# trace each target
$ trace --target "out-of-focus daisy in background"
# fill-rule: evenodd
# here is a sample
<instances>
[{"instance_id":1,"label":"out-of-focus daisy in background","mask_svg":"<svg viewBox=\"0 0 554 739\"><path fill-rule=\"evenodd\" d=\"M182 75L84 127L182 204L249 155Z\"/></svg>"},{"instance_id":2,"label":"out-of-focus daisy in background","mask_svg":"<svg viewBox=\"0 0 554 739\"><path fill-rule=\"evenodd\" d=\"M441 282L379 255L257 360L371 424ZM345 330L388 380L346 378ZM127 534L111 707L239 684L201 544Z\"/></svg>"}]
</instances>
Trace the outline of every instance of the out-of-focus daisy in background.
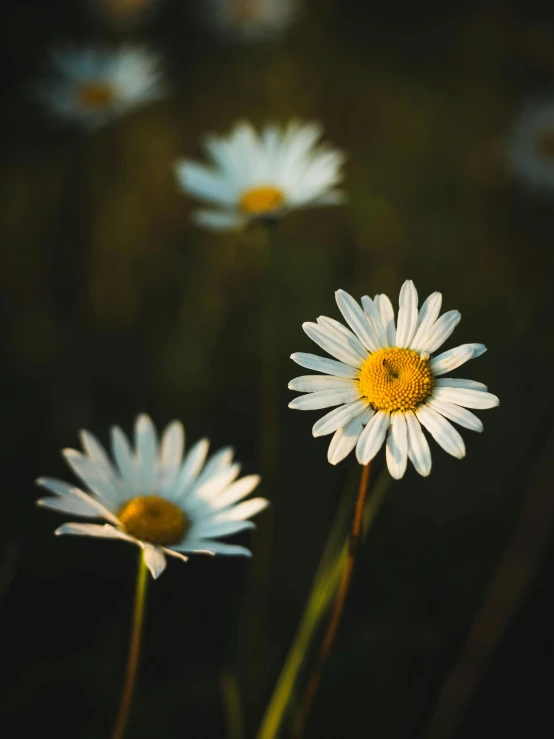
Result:
<instances>
[{"instance_id":1,"label":"out-of-focus daisy in background","mask_svg":"<svg viewBox=\"0 0 554 739\"><path fill-rule=\"evenodd\" d=\"M541 191L547 194L554 194L554 97L528 104L521 110L514 123L511 135L508 140L507 151L508 166L513 175L525 186L536 191Z\"/></svg>"},{"instance_id":2,"label":"out-of-focus daisy in background","mask_svg":"<svg viewBox=\"0 0 554 739\"><path fill-rule=\"evenodd\" d=\"M300 0L208 0L207 6L203 10L203 15L206 22L215 32L232 40L248 42L277 35L284 31L298 15Z\"/></svg>"},{"instance_id":3,"label":"out-of-focus daisy in background","mask_svg":"<svg viewBox=\"0 0 554 739\"><path fill-rule=\"evenodd\" d=\"M256 220L278 219L290 211L299 208L340 204L344 199L344 194L336 188L343 178L342 168L345 160L344 153L318 142L323 132L321 125L293 120L284 128L270 122L259 133L247 122L238 122L227 136L207 135L204 144L210 160L208 165L186 160L177 161L176 168L178 183L183 191L215 207L195 212L194 219L199 225L218 230L241 228Z\"/></svg>"},{"instance_id":4,"label":"out-of-focus daisy in background","mask_svg":"<svg viewBox=\"0 0 554 739\"><path fill-rule=\"evenodd\" d=\"M159 7L163 0L86 0L91 10L102 17L115 26L130 26L145 20Z\"/></svg>"},{"instance_id":5,"label":"out-of-focus daisy in background","mask_svg":"<svg viewBox=\"0 0 554 739\"><path fill-rule=\"evenodd\" d=\"M429 296L418 312L418 297L414 284L406 280L400 292L398 317L396 324L392 303L386 295L362 296L361 305L344 290L336 291L337 304L350 329L334 319L322 316L314 323L304 323L303 327L308 336L335 359L330 359L304 353L294 353L291 358L300 365L323 374L297 377L289 383L289 389L307 393L294 399L288 407L303 410L315 410L337 406L312 426L315 437L334 433L328 452L329 463L337 464L355 448L358 461L365 465L371 461L386 441L386 462L391 475L397 479L404 475L409 458L419 474L426 476L431 472L431 454L422 426L428 431L445 451L458 458L465 456L465 446L461 436L448 419L474 431L483 431L482 421L466 408L485 409L497 406L500 400L481 383L470 380L442 377L470 359L480 356L487 348L481 344L465 344L431 357L451 335L461 318L459 311L451 310L439 317L442 301L441 293L436 292Z\"/></svg>"},{"instance_id":6,"label":"out-of-focus daisy in background","mask_svg":"<svg viewBox=\"0 0 554 739\"><path fill-rule=\"evenodd\" d=\"M154 53L142 47L127 45L115 50L91 46L60 48L51 52L49 68L45 77L33 87L35 95L46 107L53 116L89 128L95 128L163 96L167 90L160 58Z\"/></svg>"},{"instance_id":7,"label":"out-of-focus daisy in background","mask_svg":"<svg viewBox=\"0 0 554 739\"><path fill-rule=\"evenodd\" d=\"M143 551L144 560L155 579L166 567L166 554L186 561L185 553L196 553L250 556L250 551L244 547L219 541L219 538L254 528L254 524L248 519L265 508L269 502L260 497L243 500L258 484L260 479L256 474L237 479L241 466L233 461L233 449L224 448L207 459L209 444L207 438L196 442L184 457L185 436L182 424L176 421L167 426L159 443L153 423L147 415L137 417L135 428L135 451L120 427L112 427L111 436L114 465L97 439L88 431L80 432L84 453L70 449L63 452L66 461L87 487L86 492L71 484L52 478L41 477L36 481L55 495L36 501L42 507L88 519L104 519L105 523L65 523L55 533L124 540L139 546Z\"/></svg>"}]
</instances>

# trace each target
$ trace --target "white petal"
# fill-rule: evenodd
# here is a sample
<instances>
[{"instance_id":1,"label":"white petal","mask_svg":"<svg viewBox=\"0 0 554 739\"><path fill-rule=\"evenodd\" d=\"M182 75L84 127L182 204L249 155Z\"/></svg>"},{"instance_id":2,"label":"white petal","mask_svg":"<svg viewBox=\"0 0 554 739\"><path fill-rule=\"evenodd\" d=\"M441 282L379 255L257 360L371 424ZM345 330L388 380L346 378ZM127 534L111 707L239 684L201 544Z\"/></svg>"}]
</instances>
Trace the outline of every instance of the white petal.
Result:
<instances>
[{"instance_id":1,"label":"white petal","mask_svg":"<svg viewBox=\"0 0 554 739\"><path fill-rule=\"evenodd\" d=\"M142 556L144 557L144 561L151 573L153 578L156 579L164 570L167 563L162 549L146 543L143 548Z\"/></svg>"},{"instance_id":2,"label":"white petal","mask_svg":"<svg viewBox=\"0 0 554 739\"><path fill-rule=\"evenodd\" d=\"M367 402L364 398L342 406L328 413L317 421L312 428L313 437L323 436L334 432L347 424L353 419L364 411L368 406Z\"/></svg>"},{"instance_id":3,"label":"white petal","mask_svg":"<svg viewBox=\"0 0 554 739\"><path fill-rule=\"evenodd\" d=\"M197 210L192 215L192 220L198 225L211 230L217 231L236 230L247 226L248 220L241 215L235 212L216 211L204 210Z\"/></svg>"},{"instance_id":4,"label":"white petal","mask_svg":"<svg viewBox=\"0 0 554 739\"><path fill-rule=\"evenodd\" d=\"M359 462L364 465L370 462L378 452L384 441L390 422L390 414L379 410L370 420L361 434L358 440L356 450L356 455Z\"/></svg>"},{"instance_id":5,"label":"white petal","mask_svg":"<svg viewBox=\"0 0 554 739\"><path fill-rule=\"evenodd\" d=\"M96 500L76 488L69 488L69 491L57 497L49 497L41 498L36 501L36 505L48 509L63 513L92 519L103 518L117 522L116 518ZM48 479L43 479L36 481L44 486L52 490L54 485L48 483ZM53 483L59 482L57 481L50 481Z\"/></svg>"},{"instance_id":6,"label":"white petal","mask_svg":"<svg viewBox=\"0 0 554 739\"><path fill-rule=\"evenodd\" d=\"M89 536L98 538L119 539L138 545L141 545L137 540L111 525L107 524L102 525L98 524L78 523L66 523L57 528L55 532L56 535L64 535L68 534L72 535Z\"/></svg>"},{"instance_id":7,"label":"white petal","mask_svg":"<svg viewBox=\"0 0 554 739\"><path fill-rule=\"evenodd\" d=\"M181 551L192 553L217 554L235 556L242 556L251 557L252 553L246 548L241 546L229 544L209 539L190 539L180 545Z\"/></svg>"},{"instance_id":8,"label":"white petal","mask_svg":"<svg viewBox=\"0 0 554 739\"><path fill-rule=\"evenodd\" d=\"M175 500L186 493L194 482L203 466L209 449L209 441L206 439L200 439L191 447L184 460L177 478L174 489L171 494L167 493L168 499Z\"/></svg>"},{"instance_id":9,"label":"white petal","mask_svg":"<svg viewBox=\"0 0 554 739\"><path fill-rule=\"evenodd\" d=\"M261 479L259 475L250 475L242 478L230 485L216 496L212 499L212 505L218 509L222 509L235 503L247 496L250 493L259 485Z\"/></svg>"},{"instance_id":10,"label":"white petal","mask_svg":"<svg viewBox=\"0 0 554 739\"><path fill-rule=\"evenodd\" d=\"M448 453L457 458L461 458L465 456L465 445L462 438L456 429L441 415L427 406L423 405L417 408L416 413L417 417L422 425L428 430L442 448Z\"/></svg>"},{"instance_id":11,"label":"white petal","mask_svg":"<svg viewBox=\"0 0 554 739\"><path fill-rule=\"evenodd\" d=\"M434 381L435 387L444 387L461 388L477 390L486 392L488 388L485 384L472 380L456 378L440 378Z\"/></svg>"},{"instance_id":12,"label":"white petal","mask_svg":"<svg viewBox=\"0 0 554 739\"><path fill-rule=\"evenodd\" d=\"M149 416L145 414L141 414L137 419L135 425L135 447L142 479L142 491L147 495L158 492L154 490L157 471L157 437L155 428Z\"/></svg>"},{"instance_id":13,"label":"white petal","mask_svg":"<svg viewBox=\"0 0 554 739\"><path fill-rule=\"evenodd\" d=\"M423 476L428 476L431 470L432 462L429 445L418 420L412 411L407 411L405 414L408 436L408 456L417 472Z\"/></svg>"},{"instance_id":14,"label":"white petal","mask_svg":"<svg viewBox=\"0 0 554 739\"><path fill-rule=\"evenodd\" d=\"M388 296L384 294L380 294L375 297L374 302L379 311L380 317L387 336L388 345L392 347L396 346L396 330L394 318L394 308Z\"/></svg>"},{"instance_id":15,"label":"white petal","mask_svg":"<svg viewBox=\"0 0 554 739\"><path fill-rule=\"evenodd\" d=\"M461 314L455 310L445 312L422 337L421 342L418 343L418 350L426 352L431 355L448 339L461 319Z\"/></svg>"},{"instance_id":16,"label":"white petal","mask_svg":"<svg viewBox=\"0 0 554 739\"><path fill-rule=\"evenodd\" d=\"M362 303L365 314L376 336L377 344L377 348L386 348L389 344L388 337L381 319L380 313L377 307L368 295L362 297Z\"/></svg>"},{"instance_id":17,"label":"white petal","mask_svg":"<svg viewBox=\"0 0 554 739\"><path fill-rule=\"evenodd\" d=\"M204 200L218 204L231 205L237 201L236 193L230 188L228 183L222 176L202 165L189 161L178 162L175 168L176 173L179 183L182 188Z\"/></svg>"},{"instance_id":18,"label":"white petal","mask_svg":"<svg viewBox=\"0 0 554 739\"><path fill-rule=\"evenodd\" d=\"M309 337L323 349L340 361L354 367L360 368L365 360L349 346L345 338L341 340L328 335L330 334L317 324L307 322L303 324L303 329Z\"/></svg>"},{"instance_id":19,"label":"white petal","mask_svg":"<svg viewBox=\"0 0 554 739\"><path fill-rule=\"evenodd\" d=\"M291 359L301 366L312 370L321 372L330 375L354 379L359 378L359 370L353 367L337 361L311 354L298 352L291 355Z\"/></svg>"},{"instance_id":20,"label":"white petal","mask_svg":"<svg viewBox=\"0 0 554 739\"><path fill-rule=\"evenodd\" d=\"M402 412L396 412L391 414L391 424L388 434L386 448L386 459L388 468L391 475L394 479L401 479L406 471L408 456L408 441L406 421Z\"/></svg>"},{"instance_id":21,"label":"white petal","mask_svg":"<svg viewBox=\"0 0 554 739\"><path fill-rule=\"evenodd\" d=\"M141 477L138 462L133 453L129 442L124 432L117 425L111 428L112 444L112 451L125 485L125 489L126 497L131 497L140 494L141 490Z\"/></svg>"},{"instance_id":22,"label":"white petal","mask_svg":"<svg viewBox=\"0 0 554 739\"><path fill-rule=\"evenodd\" d=\"M212 455L207 462L198 477L195 484L195 489L205 484L222 473L224 474L232 464L234 453L234 449L229 446L222 448Z\"/></svg>"},{"instance_id":23,"label":"white petal","mask_svg":"<svg viewBox=\"0 0 554 739\"><path fill-rule=\"evenodd\" d=\"M211 519L205 519L193 524L189 533L191 538L216 537L232 535L243 531L256 528L254 523L248 520L215 522ZM176 545L172 548L181 549L180 545Z\"/></svg>"},{"instance_id":24,"label":"white petal","mask_svg":"<svg viewBox=\"0 0 554 739\"><path fill-rule=\"evenodd\" d=\"M195 485L193 492L194 496L201 498L205 501L214 498L224 489L233 482L240 472L240 464L237 463L225 468L217 474L213 475L202 483Z\"/></svg>"},{"instance_id":25,"label":"white petal","mask_svg":"<svg viewBox=\"0 0 554 739\"><path fill-rule=\"evenodd\" d=\"M346 378L322 375L308 375L295 378L288 383L288 389L300 392L314 392L327 389L349 389L358 386L354 380Z\"/></svg>"},{"instance_id":26,"label":"white petal","mask_svg":"<svg viewBox=\"0 0 554 739\"><path fill-rule=\"evenodd\" d=\"M291 401L288 407L292 409L305 410L316 410L352 402L360 399L359 387L345 390L327 390L315 392L300 396Z\"/></svg>"},{"instance_id":27,"label":"white petal","mask_svg":"<svg viewBox=\"0 0 554 739\"><path fill-rule=\"evenodd\" d=\"M488 409L499 405L499 401L498 397L490 393L478 390L462 388L436 387L433 391L433 395L439 399L451 402L458 405L478 409Z\"/></svg>"},{"instance_id":28,"label":"white petal","mask_svg":"<svg viewBox=\"0 0 554 739\"><path fill-rule=\"evenodd\" d=\"M418 302L418 298L416 288L411 280L406 280L403 285L400 292L398 317L396 335L396 346L401 348L410 346L415 333L418 317L418 312L417 308Z\"/></svg>"},{"instance_id":29,"label":"white petal","mask_svg":"<svg viewBox=\"0 0 554 739\"><path fill-rule=\"evenodd\" d=\"M177 558L185 562L189 561L189 557L186 556L176 551L166 547L161 548L163 549L164 554Z\"/></svg>"},{"instance_id":30,"label":"white petal","mask_svg":"<svg viewBox=\"0 0 554 739\"><path fill-rule=\"evenodd\" d=\"M477 432L483 432L483 425L480 419L468 410L460 406L450 403L446 401L442 401L435 397L431 397L426 400L427 405L442 415L464 427Z\"/></svg>"},{"instance_id":31,"label":"white petal","mask_svg":"<svg viewBox=\"0 0 554 739\"><path fill-rule=\"evenodd\" d=\"M98 440L92 433L81 429L80 436L83 447L90 459L96 464L104 469L107 475L113 476L115 471L112 464L107 455L105 450Z\"/></svg>"},{"instance_id":32,"label":"white petal","mask_svg":"<svg viewBox=\"0 0 554 739\"><path fill-rule=\"evenodd\" d=\"M330 317L321 315L317 319L317 323L321 328L330 338L334 338L343 342L364 361L368 357L368 352L355 333L340 322Z\"/></svg>"},{"instance_id":33,"label":"white petal","mask_svg":"<svg viewBox=\"0 0 554 739\"><path fill-rule=\"evenodd\" d=\"M415 334L410 346L411 349L421 351L422 347L422 339L437 319L439 315L442 302L442 295L438 292L434 292L425 300L419 311Z\"/></svg>"},{"instance_id":34,"label":"white petal","mask_svg":"<svg viewBox=\"0 0 554 739\"><path fill-rule=\"evenodd\" d=\"M376 351L380 348L377 338L364 312L357 302L350 294L343 290L337 290L335 294L337 304L342 314L349 325L365 347L372 351Z\"/></svg>"},{"instance_id":35,"label":"white petal","mask_svg":"<svg viewBox=\"0 0 554 739\"><path fill-rule=\"evenodd\" d=\"M165 491L173 487L182 461L184 446L185 435L183 426L181 422L174 421L165 429L160 446L159 471L159 494L164 495Z\"/></svg>"},{"instance_id":36,"label":"white petal","mask_svg":"<svg viewBox=\"0 0 554 739\"><path fill-rule=\"evenodd\" d=\"M87 456L71 449L64 449L62 453L67 463L79 477L83 480L90 490L100 498L105 505L114 510L118 509L121 503L121 493L114 479L113 475L109 475L104 467L98 465Z\"/></svg>"},{"instance_id":37,"label":"white petal","mask_svg":"<svg viewBox=\"0 0 554 739\"><path fill-rule=\"evenodd\" d=\"M360 414L335 432L328 449L328 460L331 464L335 465L341 461L353 450L357 443L363 428L363 418L368 414Z\"/></svg>"},{"instance_id":38,"label":"white petal","mask_svg":"<svg viewBox=\"0 0 554 739\"><path fill-rule=\"evenodd\" d=\"M439 376L448 373L473 358L473 350L469 344L465 344L444 352L430 360L429 367L432 372L435 376Z\"/></svg>"},{"instance_id":39,"label":"white petal","mask_svg":"<svg viewBox=\"0 0 554 739\"><path fill-rule=\"evenodd\" d=\"M213 517L212 521L216 523L228 521L240 521L245 520L255 515L265 509L270 504L267 500L258 496L257 498L252 498L222 512Z\"/></svg>"}]
</instances>

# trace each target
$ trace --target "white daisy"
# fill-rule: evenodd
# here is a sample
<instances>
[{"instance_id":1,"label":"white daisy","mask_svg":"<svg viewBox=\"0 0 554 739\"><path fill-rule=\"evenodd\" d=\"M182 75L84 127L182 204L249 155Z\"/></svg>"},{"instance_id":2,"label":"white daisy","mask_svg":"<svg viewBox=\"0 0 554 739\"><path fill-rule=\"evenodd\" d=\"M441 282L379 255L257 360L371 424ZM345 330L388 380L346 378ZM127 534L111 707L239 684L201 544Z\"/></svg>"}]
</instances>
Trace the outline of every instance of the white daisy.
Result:
<instances>
[{"instance_id":1,"label":"white daisy","mask_svg":"<svg viewBox=\"0 0 554 739\"><path fill-rule=\"evenodd\" d=\"M431 453L422 425L444 450L458 458L465 456L465 446L461 436L447 418L473 431L483 431L482 422L466 408L486 409L498 405L499 401L483 384L470 380L441 377L471 359L487 351L483 344L465 344L431 357L453 332L462 317L458 311L451 310L439 317L442 297L438 291L429 296L418 312L418 296L413 283L408 279L401 288L397 324L391 302L386 295L377 295L374 300L365 295L361 300L362 308L344 289L336 292L337 304L351 330L332 318L322 316L314 323L304 323L303 328L310 338L336 359L330 359L304 353L294 353L291 358L299 365L323 373L295 378L289 384L290 389L307 393L294 399L288 406L305 411L337 406L312 426L315 437L334 433L328 452L329 463L337 464L355 448L358 461L365 465L373 459L386 439L386 460L391 475L397 479L404 476L409 458L419 474L427 476L431 469Z\"/></svg>"},{"instance_id":2,"label":"white daisy","mask_svg":"<svg viewBox=\"0 0 554 739\"><path fill-rule=\"evenodd\" d=\"M237 480L241 465L233 462L233 449L224 447L206 462L209 444L207 438L196 442L184 457L184 429L180 422L175 421L166 428L159 444L153 423L147 415L139 415L135 425L135 452L120 427L114 426L111 433L114 464L109 459L103 447L91 433L82 430L81 437L84 453L70 449L62 451L66 461L88 488L86 492L75 486L52 478L39 478L36 482L57 496L38 499L37 504L46 508L91 519L102 518L108 523L66 523L56 530L55 534L71 534L129 541L142 548L146 563L155 579L165 569L167 554L187 561L183 553L197 553L251 556L250 551L244 547L221 542L218 538L254 528L254 524L247 519L265 508L269 502L260 497L242 501L259 484L260 476L250 475Z\"/></svg>"},{"instance_id":3,"label":"white daisy","mask_svg":"<svg viewBox=\"0 0 554 739\"><path fill-rule=\"evenodd\" d=\"M508 163L514 175L524 184L533 189L550 192L554 191L554 98L526 106L516 121L508 145Z\"/></svg>"},{"instance_id":4,"label":"white daisy","mask_svg":"<svg viewBox=\"0 0 554 739\"><path fill-rule=\"evenodd\" d=\"M253 41L278 34L287 28L293 20L298 10L298 0L209 0L207 7L207 17L214 30L233 39L240 41Z\"/></svg>"},{"instance_id":5,"label":"white daisy","mask_svg":"<svg viewBox=\"0 0 554 739\"><path fill-rule=\"evenodd\" d=\"M154 54L140 47L125 46L115 51L91 47L61 49L51 53L51 74L35 87L35 94L55 116L91 128L95 128L124 115L131 110L163 96L165 89L160 59Z\"/></svg>"},{"instance_id":6,"label":"white daisy","mask_svg":"<svg viewBox=\"0 0 554 739\"><path fill-rule=\"evenodd\" d=\"M205 146L211 161L209 166L186 160L177 162L176 171L179 184L184 191L215 206L216 210L199 210L194 216L197 223L208 228L222 230L240 228L257 219L275 219L296 208L337 204L343 201L343 193L334 188L343 178L341 170L345 158L342 153L318 142L322 134L322 128L316 124L303 124L293 120L284 129L270 123L258 134L248 122L238 122L228 136L220 137L212 135L206 137Z\"/></svg>"}]
</instances>

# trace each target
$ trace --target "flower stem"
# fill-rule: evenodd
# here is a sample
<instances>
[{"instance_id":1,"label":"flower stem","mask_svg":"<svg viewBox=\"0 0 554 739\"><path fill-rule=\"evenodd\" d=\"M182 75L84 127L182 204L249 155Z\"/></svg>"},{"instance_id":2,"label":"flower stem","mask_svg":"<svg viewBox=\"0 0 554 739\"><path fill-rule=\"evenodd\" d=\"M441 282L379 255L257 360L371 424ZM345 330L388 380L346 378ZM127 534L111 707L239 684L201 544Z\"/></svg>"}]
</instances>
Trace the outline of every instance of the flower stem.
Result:
<instances>
[{"instance_id":1,"label":"flower stem","mask_svg":"<svg viewBox=\"0 0 554 739\"><path fill-rule=\"evenodd\" d=\"M356 558L363 530L363 514L369 485L371 466L371 462L363 467L355 507L350 533L347 556L344 565L339 586L332 613L322 643L318 657L309 680L305 694L295 719L292 734L295 739L302 737L310 709L318 690L323 670L332 647L343 613L351 581Z\"/></svg>"},{"instance_id":2,"label":"flower stem","mask_svg":"<svg viewBox=\"0 0 554 739\"><path fill-rule=\"evenodd\" d=\"M148 579L148 570L141 550L139 557L139 562L137 576L134 607L134 611L127 666L124 684L118 713L113 734L113 739L123 739L127 723L132 700L140 652L145 603Z\"/></svg>"}]
</instances>

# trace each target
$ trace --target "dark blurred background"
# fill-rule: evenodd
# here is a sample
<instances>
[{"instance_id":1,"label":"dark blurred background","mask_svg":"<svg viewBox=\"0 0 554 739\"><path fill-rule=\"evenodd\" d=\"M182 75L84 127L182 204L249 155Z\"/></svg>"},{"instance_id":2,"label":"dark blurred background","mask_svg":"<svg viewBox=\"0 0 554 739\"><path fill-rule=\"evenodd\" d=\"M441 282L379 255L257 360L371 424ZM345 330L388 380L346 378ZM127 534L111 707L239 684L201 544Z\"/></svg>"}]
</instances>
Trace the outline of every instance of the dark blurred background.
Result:
<instances>
[{"instance_id":1,"label":"dark blurred background","mask_svg":"<svg viewBox=\"0 0 554 739\"><path fill-rule=\"evenodd\" d=\"M529 98L554 94L554 12L550 3L377 4L366 0L306 1L304 15L276 39L248 45L215 39L195 18L199 3L169 0L131 33L112 30L73 1L20 0L4 10L0 70L3 99L0 189L4 331L2 450L4 462L0 523L0 666L5 678L0 701L0 733L7 739L48 734L64 739L109 737L125 666L137 552L122 543L52 536L62 517L34 508L38 474L71 479L58 450L78 446L78 428L90 428L104 443L113 422L130 431L137 412L148 411L159 428L175 417L183 420L189 441L208 434L215 448L231 442L246 473L259 471L259 347L260 271L255 232L213 235L190 224L192 202L177 191L172 168L176 157L201 157L200 137L207 131L225 132L240 116L262 125L267 119L316 118L325 123L325 139L348 152L345 188L351 199L346 207L291 213L276 234L281 435L277 479L271 487L273 533L268 581L247 598L254 560L192 558L186 566L174 560L150 589L142 664L128 737L165 739L226 737L221 674L238 674L247 737L254 736L288 648L337 507L356 463L352 457L333 469L326 461L327 440L310 437L317 414L288 411L287 380L301 373L288 358L291 352L314 350L300 325L322 313L338 317L333 291L341 286L356 296L386 292L395 302L403 280L413 278L422 299L435 289L443 292L445 309L458 308L464 317L449 345L484 341L490 351L458 373L485 382L501 399L500 408L481 414L486 428L481 436L463 431L469 453L462 462L449 457L432 442L433 472L427 480L410 471L391 490L363 548L342 626L309 722L308 737L430 738L429 729L447 674L459 668L463 643L482 608L474 647L465 653L457 698L482 675L445 737L553 736L554 656L552 434L552 292L554 196L530 191L510 175L508 150L514 117ZM53 42L137 40L164 52L173 94L91 135L52 124L25 92Z\"/></svg>"}]
</instances>

